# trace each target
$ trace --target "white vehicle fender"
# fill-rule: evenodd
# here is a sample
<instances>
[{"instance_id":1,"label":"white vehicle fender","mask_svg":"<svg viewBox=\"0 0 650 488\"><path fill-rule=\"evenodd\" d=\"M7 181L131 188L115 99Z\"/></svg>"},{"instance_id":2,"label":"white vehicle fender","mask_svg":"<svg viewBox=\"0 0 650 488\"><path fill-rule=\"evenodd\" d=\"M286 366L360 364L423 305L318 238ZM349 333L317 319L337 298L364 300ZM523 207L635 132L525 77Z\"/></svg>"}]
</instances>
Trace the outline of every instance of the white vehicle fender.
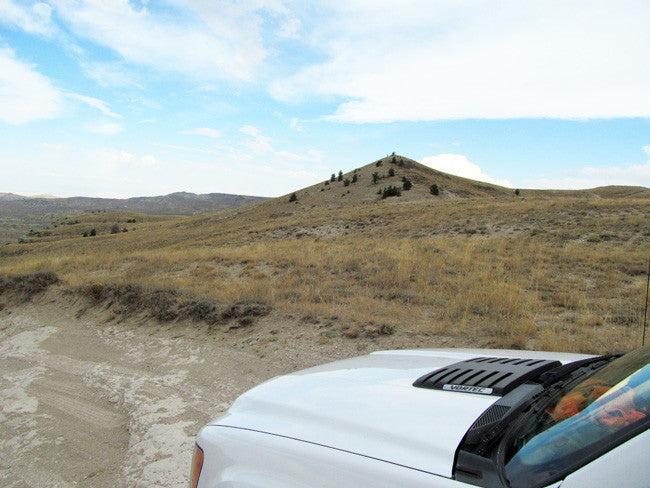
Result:
<instances>
[{"instance_id":1,"label":"white vehicle fender","mask_svg":"<svg viewBox=\"0 0 650 488\"><path fill-rule=\"evenodd\" d=\"M341 450L285 437L245 429L217 426L208 426L200 432L198 442L205 454L204 471L199 479L198 488L358 488L362 487L391 488L476 488L451 479Z\"/></svg>"}]
</instances>

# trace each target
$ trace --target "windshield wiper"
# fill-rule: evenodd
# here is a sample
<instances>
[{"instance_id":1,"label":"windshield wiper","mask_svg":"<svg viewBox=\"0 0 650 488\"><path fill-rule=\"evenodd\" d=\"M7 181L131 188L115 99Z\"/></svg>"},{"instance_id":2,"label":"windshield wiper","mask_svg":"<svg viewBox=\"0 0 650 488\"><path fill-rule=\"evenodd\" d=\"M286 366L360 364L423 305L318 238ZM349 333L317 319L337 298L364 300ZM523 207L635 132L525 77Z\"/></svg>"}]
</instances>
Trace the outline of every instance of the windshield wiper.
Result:
<instances>
[{"instance_id":1,"label":"windshield wiper","mask_svg":"<svg viewBox=\"0 0 650 488\"><path fill-rule=\"evenodd\" d=\"M577 378L586 374L592 373L601 368L622 355L619 354L615 355L608 355L589 358L569 363L544 373L534 382L539 384L546 389L550 389L549 393L563 387Z\"/></svg>"}]
</instances>

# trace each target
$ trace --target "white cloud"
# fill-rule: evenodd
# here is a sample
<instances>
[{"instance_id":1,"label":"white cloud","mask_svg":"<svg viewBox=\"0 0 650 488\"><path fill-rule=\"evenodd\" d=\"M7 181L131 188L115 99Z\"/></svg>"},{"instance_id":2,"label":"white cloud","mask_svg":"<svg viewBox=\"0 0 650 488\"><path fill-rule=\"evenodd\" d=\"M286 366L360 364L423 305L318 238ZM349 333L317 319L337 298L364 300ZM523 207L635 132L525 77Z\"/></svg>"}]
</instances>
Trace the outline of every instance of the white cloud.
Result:
<instances>
[{"instance_id":1,"label":"white cloud","mask_svg":"<svg viewBox=\"0 0 650 488\"><path fill-rule=\"evenodd\" d=\"M243 133L253 138L244 142L244 145L253 151L256 155L262 155L275 152L270 143L271 138L267 136L262 135L258 128L250 125L246 125L239 130Z\"/></svg>"},{"instance_id":2,"label":"white cloud","mask_svg":"<svg viewBox=\"0 0 650 488\"><path fill-rule=\"evenodd\" d=\"M577 170L567 171L556 177L544 178L526 181L525 183L527 188L552 189L587 189L596 187L613 185L640 186L650 187L650 161L644 164L630 165L626 167L604 167L600 168L592 167L588 167Z\"/></svg>"},{"instance_id":3,"label":"white cloud","mask_svg":"<svg viewBox=\"0 0 650 488\"><path fill-rule=\"evenodd\" d=\"M154 156L150 155L146 155L140 158L140 163L144 166L153 166L158 164L158 162Z\"/></svg>"},{"instance_id":4,"label":"white cloud","mask_svg":"<svg viewBox=\"0 0 650 488\"><path fill-rule=\"evenodd\" d=\"M102 121L87 126L87 130L94 133L105 135L114 135L120 133L123 129L121 125L112 122Z\"/></svg>"},{"instance_id":5,"label":"white cloud","mask_svg":"<svg viewBox=\"0 0 650 488\"><path fill-rule=\"evenodd\" d=\"M182 131L183 134L192 135L199 135L208 137L213 138L217 138L221 136L222 132L221 130L210 128L197 128L193 129Z\"/></svg>"},{"instance_id":6,"label":"white cloud","mask_svg":"<svg viewBox=\"0 0 650 488\"><path fill-rule=\"evenodd\" d=\"M261 131L256 127L250 125L246 125L239 130L252 138L243 142L244 146L253 151L253 153L259 156L263 155L272 154L277 162L284 163L294 163L301 162L316 163L321 162L324 156L322 152L314 149L310 149L304 154L299 154L287 151L276 150L271 143L271 138L267 136L262 135Z\"/></svg>"},{"instance_id":7,"label":"white cloud","mask_svg":"<svg viewBox=\"0 0 650 488\"><path fill-rule=\"evenodd\" d=\"M213 150L207 150L203 148L196 148L188 146L182 146L178 145L166 144L157 143L156 145L161 147L178 151L189 152L201 153L212 154L217 154L217 151Z\"/></svg>"},{"instance_id":8,"label":"white cloud","mask_svg":"<svg viewBox=\"0 0 650 488\"><path fill-rule=\"evenodd\" d=\"M122 116L111 111L107 103L101 100L95 98L73 93L66 94L71 98L78 100L98 110L107 116L116 117L120 118Z\"/></svg>"},{"instance_id":9,"label":"white cloud","mask_svg":"<svg viewBox=\"0 0 650 488\"><path fill-rule=\"evenodd\" d=\"M297 180L302 180L307 182L311 182L315 180L318 180L320 176L314 173L302 170L300 171L288 171L286 174L290 177Z\"/></svg>"},{"instance_id":10,"label":"white cloud","mask_svg":"<svg viewBox=\"0 0 650 488\"><path fill-rule=\"evenodd\" d=\"M86 76L94 80L100 85L106 87L117 86L115 87L141 86L135 81L135 77L122 63L114 62L91 62L82 62L81 66Z\"/></svg>"},{"instance_id":11,"label":"white cloud","mask_svg":"<svg viewBox=\"0 0 650 488\"><path fill-rule=\"evenodd\" d=\"M241 128L240 131L241 132L247 135L249 135L254 137L260 134L260 133L259 129L255 127L250 125L246 125Z\"/></svg>"},{"instance_id":12,"label":"white cloud","mask_svg":"<svg viewBox=\"0 0 650 488\"><path fill-rule=\"evenodd\" d=\"M151 155L147 155L138 157L131 153L126 151L114 148L102 148L94 150L85 150L85 153L90 162L98 166L103 173L113 173L121 169L129 167L150 167L158 164L157 160Z\"/></svg>"},{"instance_id":13,"label":"white cloud","mask_svg":"<svg viewBox=\"0 0 650 488\"><path fill-rule=\"evenodd\" d=\"M588 189L602 186L617 185L650 187L650 160L643 164L632 164L627 166L605 167L586 167L576 170L565 170L560 175L529 180L524 183L529 188L552 189ZM650 144L642 148L645 154L650 157Z\"/></svg>"},{"instance_id":14,"label":"white cloud","mask_svg":"<svg viewBox=\"0 0 650 488\"><path fill-rule=\"evenodd\" d=\"M302 27L302 24L300 20L296 18L289 18L282 24L277 32L278 36L287 38L296 39L301 38L299 33Z\"/></svg>"},{"instance_id":15,"label":"white cloud","mask_svg":"<svg viewBox=\"0 0 650 488\"><path fill-rule=\"evenodd\" d=\"M16 26L31 34L36 34L49 36L56 32L56 28L51 19L51 8L47 3L30 1L17 3L13 0L0 0L0 23Z\"/></svg>"},{"instance_id":16,"label":"white cloud","mask_svg":"<svg viewBox=\"0 0 650 488\"><path fill-rule=\"evenodd\" d=\"M300 125L298 118L293 118L290 120L290 124L289 124L291 128L299 132L302 132L304 129L304 127Z\"/></svg>"},{"instance_id":17,"label":"white cloud","mask_svg":"<svg viewBox=\"0 0 650 488\"><path fill-rule=\"evenodd\" d=\"M512 188L514 186L506 179L497 179L485 174L479 166L469 161L465 155L455 154L441 154L439 155L426 157L422 158L421 163L434 169L447 173L475 180Z\"/></svg>"},{"instance_id":18,"label":"white cloud","mask_svg":"<svg viewBox=\"0 0 650 488\"><path fill-rule=\"evenodd\" d=\"M287 162L307 162L318 163L322 161L324 156L322 152L317 150L312 149L308 150L306 154L299 154L291 152L283 151L274 151L277 160Z\"/></svg>"},{"instance_id":19,"label":"white cloud","mask_svg":"<svg viewBox=\"0 0 650 488\"><path fill-rule=\"evenodd\" d=\"M650 65L647 61L647 48L650 44L650 3L631 0L612 2L601 0L549 0L542 2L463 0L451 2L440 0L412 0L404 2L350 0L332 4L306 38L312 47L327 55L325 61L305 67L294 75L276 81L271 88L272 96L284 101L307 100L318 94L328 100L343 99L331 119L349 122L382 122L398 120L435 120L439 119L549 117L553 118L650 117L650 98L646 95L650 77Z\"/></svg>"},{"instance_id":20,"label":"white cloud","mask_svg":"<svg viewBox=\"0 0 650 488\"><path fill-rule=\"evenodd\" d=\"M60 143L56 144L50 143L39 143L38 146L50 152L60 154L68 151L68 147L66 144Z\"/></svg>"},{"instance_id":21,"label":"white cloud","mask_svg":"<svg viewBox=\"0 0 650 488\"><path fill-rule=\"evenodd\" d=\"M287 13L280 1L258 0L206 2L202 0L169 0L164 11L159 10L159 5L137 5L127 0L102 1L90 0L52 0L51 4L60 18L77 35L89 39L118 53L126 62L165 71L180 73L193 78L205 80L221 79L238 80L251 80L256 66L268 55L262 43L262 10L270 11L282 17Z\"/></svg>"},{"instance_id":22,"label":"white cloud","mask_svg":"<svg viewBox=\"0 0 650 488\"><path fill-rule=\"evenodd\" d=\"M50 80L35 70L32 66L17 60L13 49L0 47L0 119L10 124L20 124L36 120L53 118L59 115L63 108L62 96L59 90L53 86Z\"/></svg>"}]
</instances>

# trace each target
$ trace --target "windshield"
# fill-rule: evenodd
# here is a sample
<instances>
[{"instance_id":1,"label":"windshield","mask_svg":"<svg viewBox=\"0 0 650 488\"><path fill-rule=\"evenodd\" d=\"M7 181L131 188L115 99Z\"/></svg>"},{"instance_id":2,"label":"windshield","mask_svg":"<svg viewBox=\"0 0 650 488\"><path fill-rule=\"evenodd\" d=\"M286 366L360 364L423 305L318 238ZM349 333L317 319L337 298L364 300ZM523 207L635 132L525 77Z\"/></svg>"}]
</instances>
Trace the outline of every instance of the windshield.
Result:
<instances>
[{"instance_id":1,"label":"windshield","mask_svg":"<svg viewBox=\"0 0 650 488\"><path fill-rule=\"evenodd\" d=\"M540 486L553 482L602 453L603 449L621 442L640 428L646 428L649 420L650 394L650 345L617 359L576 384L570 384L545 404L538 407L516 431L510 442L506 456L505 473L513 488Z\"/></svg>"}]
</instances>

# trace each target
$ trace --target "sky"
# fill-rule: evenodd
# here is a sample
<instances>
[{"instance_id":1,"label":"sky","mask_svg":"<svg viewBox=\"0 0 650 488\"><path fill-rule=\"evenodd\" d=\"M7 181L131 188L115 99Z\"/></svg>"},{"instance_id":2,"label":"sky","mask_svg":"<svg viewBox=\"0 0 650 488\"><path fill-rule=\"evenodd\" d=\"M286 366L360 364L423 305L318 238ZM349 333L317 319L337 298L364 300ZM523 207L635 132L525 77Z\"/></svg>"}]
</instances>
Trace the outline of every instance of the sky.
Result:
<instances>
[{"instance_id":1,"label":"sky","mask_svg":"<svg viewBox=\"0 0 650 488\"><path fill-rule=\"evenodd\" d=\"M395 152L446 172L515 188L581 189L612 184L650 186L650 2L644 0L333 0L0 0L0 192L70 196L126 197L160 195L179 191L277 196L326 180L332 172L346 172Z\"/></svg>"}]
</instances>

